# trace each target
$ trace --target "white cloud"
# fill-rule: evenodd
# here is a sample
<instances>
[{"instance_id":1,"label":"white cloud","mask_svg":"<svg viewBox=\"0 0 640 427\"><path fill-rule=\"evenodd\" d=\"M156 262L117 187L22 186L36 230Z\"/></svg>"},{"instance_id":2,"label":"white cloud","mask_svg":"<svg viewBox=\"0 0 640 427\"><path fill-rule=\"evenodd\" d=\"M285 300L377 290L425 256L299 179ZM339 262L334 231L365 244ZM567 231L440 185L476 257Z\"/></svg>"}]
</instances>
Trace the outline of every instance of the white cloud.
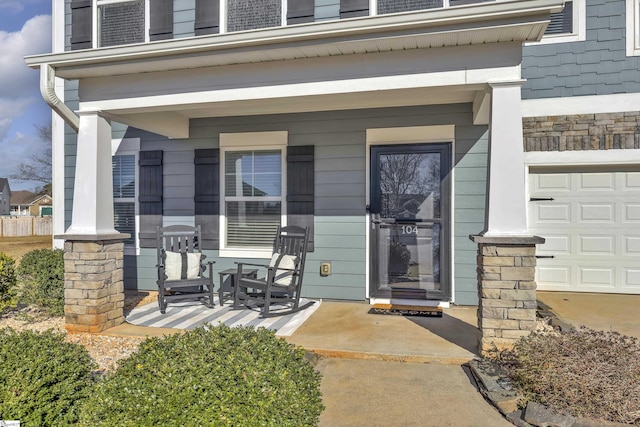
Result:
<instances>
[{"instance_id":1,"label":"white cloud","mask_svg":"<svg viewBox=\"0 0 640 427\"><path fill-rule=\"evenodd\" d=\"M47 15L33 17L26 22L21 30L17 32L8 32L0 31L0 73L5 84L0 85L0 98L22 98L35 95L38 91L38 82L39 76L37 71L29 69L25 64L23 57L27 55L51 52L51 17Z\"/></svg>"}]
</instances>

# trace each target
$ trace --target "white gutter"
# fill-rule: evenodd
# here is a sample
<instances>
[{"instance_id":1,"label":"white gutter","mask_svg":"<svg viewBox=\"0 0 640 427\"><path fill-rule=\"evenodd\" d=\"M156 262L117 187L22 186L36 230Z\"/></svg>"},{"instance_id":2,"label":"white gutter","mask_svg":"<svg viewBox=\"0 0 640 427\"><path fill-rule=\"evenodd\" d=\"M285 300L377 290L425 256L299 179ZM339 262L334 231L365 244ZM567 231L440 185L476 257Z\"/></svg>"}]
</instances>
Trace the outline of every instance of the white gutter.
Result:
<instances>
[{"instance_id":1,"label":"white gutter","mask_svg":"<svg viewBox=\"0 0 640 427\"><path fill-rule=\"evenodd\" d=\"M40 88L41 94L45 102L68 124L72 127L75 132L78 132L79 128L79 117L57 96L55 89L55 69L48 64L42 64L40 67Z\"/></svg>"}]
</instances>

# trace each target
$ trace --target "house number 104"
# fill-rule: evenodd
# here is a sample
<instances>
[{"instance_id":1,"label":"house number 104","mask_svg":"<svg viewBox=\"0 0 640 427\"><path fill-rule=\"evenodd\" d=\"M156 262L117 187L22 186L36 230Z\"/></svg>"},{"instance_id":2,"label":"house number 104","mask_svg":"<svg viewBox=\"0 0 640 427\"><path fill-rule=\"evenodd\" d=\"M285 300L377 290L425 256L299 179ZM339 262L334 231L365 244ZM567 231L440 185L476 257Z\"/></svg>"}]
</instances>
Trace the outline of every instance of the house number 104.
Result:
<instances>
[{"instance_id":1,"label":"house number 104","mask_svg":"<svg viewBox=\"0 0 640 427\"><path fill-rule=\"evenodd\" d=\"M417 225L411 226L413 225L403 225L401 228L403 234L418 234L418 229Z\"/></svg>"}]
</instances>

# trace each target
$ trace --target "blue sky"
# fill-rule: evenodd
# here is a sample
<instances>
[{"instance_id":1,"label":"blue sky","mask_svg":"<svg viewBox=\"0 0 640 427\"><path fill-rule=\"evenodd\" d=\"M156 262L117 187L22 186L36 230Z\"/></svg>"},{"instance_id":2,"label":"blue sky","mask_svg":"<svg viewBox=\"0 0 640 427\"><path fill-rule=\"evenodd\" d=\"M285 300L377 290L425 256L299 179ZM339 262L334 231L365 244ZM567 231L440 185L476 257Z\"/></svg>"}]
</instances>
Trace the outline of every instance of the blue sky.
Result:
<instances>
[{"instance_id":1,"label":"blue sky","mask_svg":"<svg viewBox=\"0 0 640 427\"><path fill-rule=\"evenodd\" d=\"M0 177L9 177L14 171L15 165L22 161L28 160L30 154L43 147L38 138L35 126L47 124L50 120L51 111L39 95L39 73L26 67L22 58L26 55L51 52L51 0L0 0L0 75L3 83L0 87ZM29 182L22 182L10 179L11 190L32 189L40 184Z\"/></svg>"}]
</instances>

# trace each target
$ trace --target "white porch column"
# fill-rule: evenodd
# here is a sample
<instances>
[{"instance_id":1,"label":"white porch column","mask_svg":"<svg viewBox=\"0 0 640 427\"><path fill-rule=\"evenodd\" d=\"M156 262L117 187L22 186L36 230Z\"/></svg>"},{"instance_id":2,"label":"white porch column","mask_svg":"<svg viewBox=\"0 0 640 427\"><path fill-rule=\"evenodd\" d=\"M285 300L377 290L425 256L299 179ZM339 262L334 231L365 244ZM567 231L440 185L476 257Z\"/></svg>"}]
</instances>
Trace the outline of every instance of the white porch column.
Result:
<instances>
[{"instance_id":1,"label":"white porch column","mask_svg":"<svg viewBox=\"0 0 640 427\"><path fill-rule=\"evenodd\" d=\"M526 172L524 160L521 101L521 88L523 81L490 83L491 93L488 193L485 230L483 236L504 236L527 235L526 209L527 205L526 199L525 176Z\"/></svg>"},{"instance_id":2,"label":"white porch column","mask_svg":"<svg viewBox=\"0 0 640 427\"><path fill-rule=\"evenodd\" d=\"M96 111L80 113L80 124L78 133L72 220L70 227L66 230L66 235L83 236L120 236L114 228L111 141L111 124Z\"/></svg>"}]
</instances>

